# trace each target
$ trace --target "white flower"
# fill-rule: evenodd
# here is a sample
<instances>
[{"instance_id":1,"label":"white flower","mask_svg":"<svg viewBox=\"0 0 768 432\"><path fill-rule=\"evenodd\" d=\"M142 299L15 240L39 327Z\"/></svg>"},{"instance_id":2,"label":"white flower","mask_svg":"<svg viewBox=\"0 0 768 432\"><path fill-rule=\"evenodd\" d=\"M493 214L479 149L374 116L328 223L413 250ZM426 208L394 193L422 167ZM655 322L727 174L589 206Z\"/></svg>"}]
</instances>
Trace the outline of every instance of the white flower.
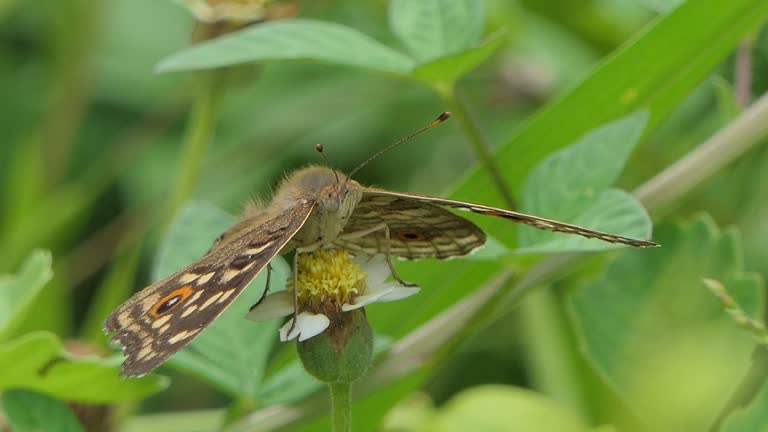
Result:
<instances>
[{"instance_id":1,"label":"white flower","mask_svg":"<svg viewBox=\"0 0 768 432\"><path fill-rule=\"evenodd\" d=\"M360 256L353 258L345 251L333 249L323 249L310 254L299 255L298 285L300 309L295 327L292 318L280 329L280 341L287 341L297 338L302 341L321 333L331 324L328 316L319 311L327 310L321 306L329 302L340 306L340 312L348 312L376 302L388 302L406 298L419 292L419 287L404 287L397 283L387 281L390 272L383 255L368 257ZM294 310L292 289L271 294L248 313L247 318L256 321L265 321L292 314ZM289 278L288 287L294 283Z\"/></svg>"}]
</instances>

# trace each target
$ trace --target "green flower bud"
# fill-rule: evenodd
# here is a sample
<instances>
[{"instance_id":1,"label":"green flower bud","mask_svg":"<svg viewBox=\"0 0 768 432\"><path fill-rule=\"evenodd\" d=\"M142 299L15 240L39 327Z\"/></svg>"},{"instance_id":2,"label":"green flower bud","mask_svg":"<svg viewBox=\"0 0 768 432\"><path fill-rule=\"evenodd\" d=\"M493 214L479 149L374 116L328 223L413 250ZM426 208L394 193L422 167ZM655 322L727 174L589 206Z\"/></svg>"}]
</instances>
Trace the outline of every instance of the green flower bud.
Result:
<instances>
[{"instance_id":1,"label":"green flower bud","mask_svg":"<svg viewBox=\"0 0 768 432\"><path fill-rule=\"evenodd\" d=\"M350 383L364 375L372 362L373 346L373 333L363 310L356 310L349 312L333 314L330 326L321 334L298 343L298 352L306 370L321 381L330 383L337 382Z\"/></svg>"}]
</instances>

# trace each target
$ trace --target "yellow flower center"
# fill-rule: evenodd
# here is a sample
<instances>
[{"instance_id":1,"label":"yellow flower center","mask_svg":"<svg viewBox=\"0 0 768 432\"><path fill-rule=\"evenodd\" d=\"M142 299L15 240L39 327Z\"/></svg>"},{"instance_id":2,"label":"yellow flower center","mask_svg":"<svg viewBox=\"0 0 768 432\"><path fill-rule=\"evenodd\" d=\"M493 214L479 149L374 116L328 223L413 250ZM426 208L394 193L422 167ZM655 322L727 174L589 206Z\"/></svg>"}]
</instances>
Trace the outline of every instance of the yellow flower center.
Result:
<instances>
[{"instance_id":1,"label":"yellow flower center","mask_svg":"<svg viewBox=\"0 0 768 432\"><path fill-rule=\"evenodd\" d=\"M300 254L298 258L298 273L297 286L299 301L304 305L316 309L329 300L339 305L347 303L353 295L362 294L365 288L365 279L366 275L361 266L353 262L350 255L346 251L334 249L321 249L312 253ZM289 287L293 286L292 280L289 280Z\"/></svg>"}]
</instances>

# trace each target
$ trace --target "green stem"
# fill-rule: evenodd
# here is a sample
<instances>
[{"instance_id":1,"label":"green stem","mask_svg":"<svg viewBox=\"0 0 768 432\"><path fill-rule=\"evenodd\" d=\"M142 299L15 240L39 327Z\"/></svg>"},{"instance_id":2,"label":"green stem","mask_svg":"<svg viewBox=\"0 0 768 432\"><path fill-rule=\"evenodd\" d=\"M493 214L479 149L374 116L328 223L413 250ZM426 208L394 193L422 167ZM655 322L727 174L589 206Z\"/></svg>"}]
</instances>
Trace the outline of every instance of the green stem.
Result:
<instances>
[{"instance_id":1,"label":"green stem","mask_svg":"<svg viewBox=\"0 0 768 432\"><path fill-rule=\"evenodd\" d=\"M213 72L201 74L198 94L191 112L183 146L179 170L168 209L164 226L168 226L176 212L191 195L199 178L206 152L213 135L221 86L216 80L221 76L214 71Z\"/></svg>"},{"instance_id":2,"label":"green stem","mask_svg":"<svg viewBox=\"0 0 768 432\"><path fill-rule=\"evenodd\" d=\"M439 92L448 108L459 122L459 123L470 143L476 156L483 164L487 169L499 192L509 208L515 208L515 201L511 192L502 175L500 170L493 157L492 150L489 144L485 141L479 128L460 99L456 96L455 87L449 88L441 88Z\"/></svg>"},{"instance_id":3,"label":"green stem","mask_svg":"<svg viewBox=\"0 0 768 432\"><path fill-rule=\"evenodd\" d=\"M328 383L331 399L332 432L351 432L351 387L350 383L338 382Z\"/></svg>"}]
</instances>

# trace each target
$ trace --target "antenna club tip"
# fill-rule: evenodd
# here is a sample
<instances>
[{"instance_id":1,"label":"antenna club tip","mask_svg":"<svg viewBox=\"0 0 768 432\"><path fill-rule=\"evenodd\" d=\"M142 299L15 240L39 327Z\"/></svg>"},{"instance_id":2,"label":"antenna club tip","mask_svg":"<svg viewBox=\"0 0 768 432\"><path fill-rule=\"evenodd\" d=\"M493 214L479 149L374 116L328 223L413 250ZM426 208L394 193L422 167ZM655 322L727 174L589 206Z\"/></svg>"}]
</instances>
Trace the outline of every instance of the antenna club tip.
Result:
<instances>
[{"instance_id":1,"label":"antenna club tip","mask_svg":"<svg viewBox=\"0 0 768 432\"><path fill-rule=\"evenodd\" d=\"M323 144L319 143L315 146L316 151L323 154L324 148Z\"/></svg>"},{"instance_id":2,"label":"antenna club tip","mask_svg":"<svg viewBox=\"0 0 768 432\"><path fill-rule=\"evenodd\" d=\"M452 115L452 113L447 111L445 112L443 112L436 120L437 122L441 122L446 120L450 118Z\"/></svg>"}]
</instances>

